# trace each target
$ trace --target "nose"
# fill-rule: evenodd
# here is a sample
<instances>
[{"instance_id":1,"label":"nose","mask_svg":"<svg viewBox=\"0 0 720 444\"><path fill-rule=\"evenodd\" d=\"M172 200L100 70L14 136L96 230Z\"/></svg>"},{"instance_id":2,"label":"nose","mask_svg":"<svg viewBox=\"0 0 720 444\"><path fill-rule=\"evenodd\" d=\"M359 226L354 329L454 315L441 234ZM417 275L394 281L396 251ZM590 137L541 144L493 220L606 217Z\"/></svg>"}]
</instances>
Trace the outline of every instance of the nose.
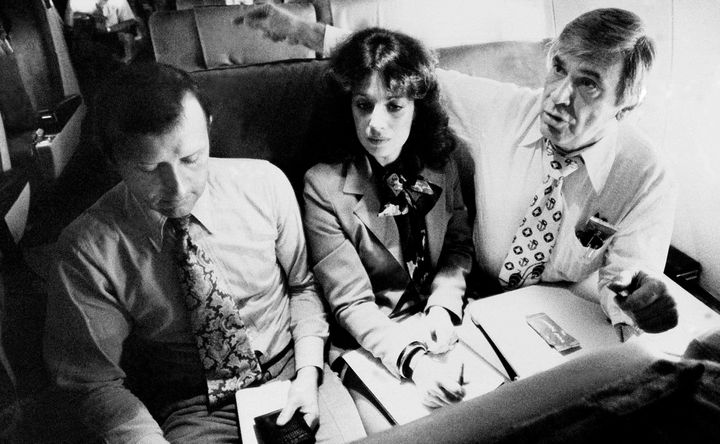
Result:
<instances>
[{"instance_id":1,"label":"nose","mask_svg":"<svg viewBox=\"0 0 720 444\"><path fill-rule=\"evenodd\" d=\"M184 178L181 170L179 164L167 164L162 170L161 178L164 189L174 195L181 196L185 194L186 187Z\"/></svg>"},{"instance_id":2,"label":"nose","mask_svg":"<svg viewBox=\"0 0 720 444\"><path fill-rule=\"evenodd\" d=\"M551 94L551 98L555 104L569 104L573 95L574 91L571 79L567 77L558 82Z\"/></svg>"},{"instance_id":3,"label":"nose","mask_svg":"<svg viewBox=\"0 0 720 444\"><path fill-rule=\"evenodd\" d=\"M386 127L387 121L387 113L383 107L379 106L375 106L372 111L370 115L370 119L368 124L368 128L370 135L377 135L383 131Z\"/></svg>"}]
</instances>

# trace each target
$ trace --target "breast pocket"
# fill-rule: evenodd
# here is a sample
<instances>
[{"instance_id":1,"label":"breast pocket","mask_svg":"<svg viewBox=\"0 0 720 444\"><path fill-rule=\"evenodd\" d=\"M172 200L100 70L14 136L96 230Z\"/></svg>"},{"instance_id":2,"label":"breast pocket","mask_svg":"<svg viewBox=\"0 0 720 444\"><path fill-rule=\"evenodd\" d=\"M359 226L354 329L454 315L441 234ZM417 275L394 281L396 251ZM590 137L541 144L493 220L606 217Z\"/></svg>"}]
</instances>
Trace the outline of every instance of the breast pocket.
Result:
<instances>
[{"instance_id":1,"label":"breast pocket","mask_svg":"<svg viewBox=\"0 0 720 444\"><path fill-rule=\"evenodd\" d=\"M612 237L606 240L600 248L596 249L584 246L572 231L563 232L556 245L555 250L549 268L557 274L558 280L565 280L575 282L580 281L596 270L600 268L605 252L612 241Z\"/></svg>"}]
</instances>

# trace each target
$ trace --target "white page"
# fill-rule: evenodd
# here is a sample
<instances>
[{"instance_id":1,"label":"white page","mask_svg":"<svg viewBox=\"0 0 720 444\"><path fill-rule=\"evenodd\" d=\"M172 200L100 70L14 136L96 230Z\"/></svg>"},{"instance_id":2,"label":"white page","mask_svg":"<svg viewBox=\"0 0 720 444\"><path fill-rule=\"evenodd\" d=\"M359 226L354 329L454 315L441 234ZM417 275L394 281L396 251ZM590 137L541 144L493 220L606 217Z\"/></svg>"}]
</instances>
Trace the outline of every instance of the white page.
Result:
<instances>
[{"instance_id":1,"label":"white page","mask_svg":"<svg viewBox=\"0 0 720 444\"><path fill-rule=\"evenodd\" d=\"M265 414L284 408L286 404L291 382L287 380L277 381L277 380L260 385L262 386L242 389L236 392L236 401L241 438L242 444L258 444L258 439L255 430L255 424L254 420L258 416Z\"/></svg>"},{"instance_id":2,"label":"white page","mask_svg":"<svg viewBox=\"0 0 720 444\"><path fill-rule=\"evenodd\" d=\"M433 410L422 405L422 396L411 381L399 379L389 372L379 360L362 348L344 353L343 358L358 376L385 410L397 424L405 424L426 415ZM461 363L464 363L464 374L466 394L465 399L470 399L492 391L507 380L494 367L490 365L463 340L464 335L458 329L458 334L461 339L449 353L435 357L436 359L451 362L450 367L458 368L458 377ZM416 315L401 322L409 328L422 328L421 317Z\"/></svg>"},{"instance_id":3,"label":"white page","mask_svg":"<svg viewBox=\"0 0 720 444\"><path fill-rule=\"evenodd\" d=\"M535 285L470 302L465 312L471 316L474 322L482 326L519 377L526 377L556 366L576 357L601 348L619 344L619 340L613 328L607 320L599 304L586 300L575 295L568 288L546 285ZM581 347L563 354L552 348L528 325L526 317L536 313L545 313L567 332L579 341Z\"/></svg>"}]
</instances>

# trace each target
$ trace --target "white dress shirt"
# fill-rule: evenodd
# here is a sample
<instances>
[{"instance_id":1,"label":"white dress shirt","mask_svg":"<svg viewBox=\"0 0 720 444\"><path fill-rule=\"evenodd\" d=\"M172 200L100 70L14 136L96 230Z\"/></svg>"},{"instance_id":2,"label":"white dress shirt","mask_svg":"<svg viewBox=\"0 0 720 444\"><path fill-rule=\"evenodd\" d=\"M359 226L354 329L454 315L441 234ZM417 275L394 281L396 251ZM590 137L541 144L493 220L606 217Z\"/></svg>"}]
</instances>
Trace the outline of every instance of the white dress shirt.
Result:
<instances>
[{"instance_id":1,"label":"white dress shirt","mask_svg":"<svg viewBox=\"0 0 720 444\"><path fill-rule=\"evenodd\" d=\"M127 20L131 20L136 18L131 8L126 0L108 0L105 4L100 7L103 15L106 19L105 25L109 27ZM76 12L88 14L92 14L96 12L97 8L97 0L69 0L66 7L65 18L65 24L71 28L74 24L73 14Z\"/></svg>"},{"instance_id":2,"label":"white dress shirt","mask_svg":"<svg viewBox=\"0 0 720 444\"><path fill-rule=\"evenodd\" d=\"M614 294L605 287L622 273L632 273L639 270L662 273L672 232L675 209L676 189L659 155L632 125L610 124L614 126L599 142L576 153L583 161L579 169L565 179L563 186L564 217L553 253L542 276L543 282L580 281L599 269L599 301L612 322L631 322L613 301ZM542 143L540 120L541 91L448 71L438 70L440 86L450 117L450 125L469 150L474 163L475 198L477 214L474 232L477 259L484 272L493 276L498 275L517 229L543 176ZM597 214L618 230L597 250L582 246L575 232L584 228L589 218Z\"/></svg>"}]
</instances>

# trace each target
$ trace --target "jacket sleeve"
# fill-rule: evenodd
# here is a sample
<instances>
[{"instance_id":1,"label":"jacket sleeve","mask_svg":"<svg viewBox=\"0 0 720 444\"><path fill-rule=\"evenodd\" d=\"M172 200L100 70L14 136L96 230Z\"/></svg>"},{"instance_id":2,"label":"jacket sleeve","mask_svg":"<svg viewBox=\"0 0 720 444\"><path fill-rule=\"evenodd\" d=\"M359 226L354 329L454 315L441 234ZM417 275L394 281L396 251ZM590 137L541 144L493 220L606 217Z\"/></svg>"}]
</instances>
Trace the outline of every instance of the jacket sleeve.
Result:
<instances>
[{"instance_id":1,"label":"jacket sleeve","mask_svg":"<svg viewBox=\"0 0 720 444\"><path fill-rule=\"evenodd\" d=\"M469 219L467 209L463 201L459 177L455 163L451 158L446 167L446 184L448 188L446 200L450 217L445 234L442 250L437 265L437 270L431 286L432 291L427 303L426 311L433 306L442 306L455 316L454 320L458 322L462 320L462 312L463 298L466 288L466 278L471 268L473 253L472 230Z\"/></svg>"},{"instance_id":2,"label":"jacket sleeve","mask_svg":"<svg viewBox=\"0 0 720 444\"><path fill-rule=\"evenodd\" d=\"M390 319L381 311L376 303L370 279L348 234L344 231L340 219L349 215L339 215L332 201L332 193L342 191L327 189L328 174L337 174L329 169L312 168L305 176L304 198L305 204L305 225L313 270L333 314L341 326L349 332L358 342L365 349L381 360L390 372L398 376L397 359L404 348L413 341L426 341L420 332L408 329Z\"/></svg>"}]
</instances>

